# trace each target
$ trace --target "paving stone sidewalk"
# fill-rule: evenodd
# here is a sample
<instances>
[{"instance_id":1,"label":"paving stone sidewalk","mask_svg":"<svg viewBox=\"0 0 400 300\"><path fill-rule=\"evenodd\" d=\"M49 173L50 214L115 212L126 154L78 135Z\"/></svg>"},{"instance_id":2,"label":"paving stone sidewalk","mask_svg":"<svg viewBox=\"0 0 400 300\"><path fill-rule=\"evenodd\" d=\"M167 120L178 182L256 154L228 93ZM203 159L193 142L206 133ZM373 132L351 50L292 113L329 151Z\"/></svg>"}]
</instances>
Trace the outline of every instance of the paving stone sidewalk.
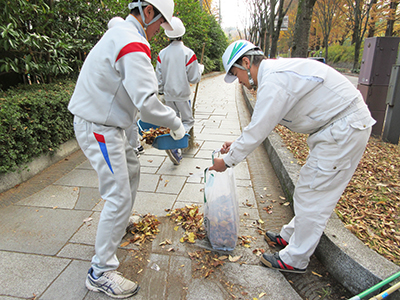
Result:
<instances>
[{"instance_id":1,"label":"paving stone sidewalk","mask_svg":"<svg viewBox=\"0 0 400 300\"><path fill-rule=\"evenodd\" d=\"M235 139L241 133L241 116L247 113L236 85L227 85L222 81L224 76L220 75L201 81L196 106L195 140L197 147L184 153L184 158L180 166L173 165L165 152L147 146L145 154L140 157L141 167L141 179L133 213L139 215L150 213L157 216L161 222L160 231L153 242L142 248L131 244L119 249L118 254L121 263L120 270L130 279L138 282L141 287L139 293L132 299L233 299L233 295L238 299L301 299L280 273L261 266L255 250L263 248L270 251L262 236L257 232L258 220L263 219L271 227L281 228L291 210L281 205L273 216L267 219L267 212L259 204L283 195L276 177L264 178L266 172L273 173L266 155L257 151L263 151L262 146L246 161L234 168L235 172L240 209L240 235L254 237L249 248L238 246L230 253L219 252L218 255L241 256L237 262L227 261L207 277L201 276L195 260L190 259L188 253L198 252L205 256L214 253L207 240L198 241L194 244L181 243L182 230L174 230L175 225L167 216L167 211L193 204L203 207L203 170L211 165L212 150L219 149L224 141ZM0 208L0 300L31 299L70 300L111 299L102 294L90 292L85 288L84 281L93 255L97 224L104 201L99 196L97 175L79 150L57 166L59 170L75 162L77 166L58 179L46 174L47 170L35 177L19 186L14 194L23 189L26 193L20 200ZM159 244L167 239L171 240L174 251L168 251ZM2 193L0 197L0 202L6 202L12 193Z\"/></svg>"}]
</instances>

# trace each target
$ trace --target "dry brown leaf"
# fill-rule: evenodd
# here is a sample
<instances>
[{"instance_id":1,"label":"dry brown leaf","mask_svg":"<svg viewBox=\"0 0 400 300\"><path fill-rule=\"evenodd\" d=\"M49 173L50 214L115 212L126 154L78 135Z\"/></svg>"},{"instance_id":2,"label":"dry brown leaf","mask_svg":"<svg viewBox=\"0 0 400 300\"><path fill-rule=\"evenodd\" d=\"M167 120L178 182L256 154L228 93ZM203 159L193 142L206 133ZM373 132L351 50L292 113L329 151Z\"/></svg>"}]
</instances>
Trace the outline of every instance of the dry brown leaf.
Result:
<instances>
[{"instance_id":1,"label":"dry brown leaf","mask_svg":"<svg viewBox=\"0 0 400 300\"><path fill-rule=\"evenodd\" d=\"M128 241L127 241L123 243L119 246L121 247L125 247L131 243Z\"/></svg>"},{"instance_id":2,"label":"dry brown leaf","mask_svg":"<svg viewBox=\"0 0 400 300\"><path fill-rule=\"evenodd\" d=\"M323 276L313 271L312 270L312 274L318 276L319 277L323 277Z\"/></svg>"},{"instance_id":3,"label":"dry brown leaf","mask_svg":"<svg viewBox=\"0 0 400 300\"><path fill-rule=\"evenodd\" d=\"M237 262L242 256L242 255L231 257L233 256L229 255L229 261L233 262Z\"/></svg>"}]
</instances>

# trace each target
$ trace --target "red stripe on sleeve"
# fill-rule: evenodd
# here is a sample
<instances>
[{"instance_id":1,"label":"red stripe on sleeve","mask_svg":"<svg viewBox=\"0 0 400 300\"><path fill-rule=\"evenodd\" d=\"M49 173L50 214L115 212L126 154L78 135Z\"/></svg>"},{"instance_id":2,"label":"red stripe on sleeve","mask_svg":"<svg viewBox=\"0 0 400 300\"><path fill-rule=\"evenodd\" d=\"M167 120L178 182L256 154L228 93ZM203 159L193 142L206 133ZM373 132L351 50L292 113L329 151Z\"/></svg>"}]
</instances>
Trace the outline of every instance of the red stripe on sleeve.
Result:
<instances>
[{"instance_id":1,"label":"red stripe on sleeve","mask_svg":"<svg viewBox=\"0 0 400 300\"><path fill-rule=\"evenodd\" d=\"M195 54L194 54L187 64L185 65L187 66L191 64L193 62L197 60L197 58Z\"/></svg>"},{"instance_id":2,"label":"red stripe on sleeve","mask_svg":"<svg viewBox=\"0 0 400 300\"><path fill-rule=\"evenodd\" d=\"M161 60L159 56L158 55L157 60L160 64L161 62Z\"/></svg>"},{"instance_id":3,"label":"red stripe on sleeve","mask_svg":"<svg viewBox=\"0 0 400 300\"><path fill-rule=\"evenodd\" d=\"M116 62L122 57L127 54L134 52L141 52L145 53L151 60L151 55L150 48L146 45L142 43L134 42L129 44L128 44L121 49L117 57Z\"/></svg>"},{"instance_id":4,"label":"red stripe on sleeve","mask_svg":"<svg viewBox=\"0 0 400 300\"><path fill-rule=\"evenodd\" d=\"M94 132L93 133L97 141L101 143L105 143L105 139L103 135L98 134Z\"/></svg>"}]
</instances>

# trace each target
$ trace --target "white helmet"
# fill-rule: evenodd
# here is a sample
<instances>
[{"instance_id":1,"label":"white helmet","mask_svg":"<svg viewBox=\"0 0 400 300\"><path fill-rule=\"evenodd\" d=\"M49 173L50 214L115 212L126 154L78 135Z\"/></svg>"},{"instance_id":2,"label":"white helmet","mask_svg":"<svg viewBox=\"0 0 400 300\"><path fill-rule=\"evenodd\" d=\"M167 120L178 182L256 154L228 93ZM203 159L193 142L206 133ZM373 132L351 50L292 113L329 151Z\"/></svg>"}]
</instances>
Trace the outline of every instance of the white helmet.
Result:
<instances>
[{"instance_id":1,"label":"white helmet","mask_svg":"<svg viewBox=\"0 0 400 300\"><path fill-rule=\"evenodd\" d=\"M138 7L140 12L143 23L145 27L145 28L159 19L162 15L164 18L166 22L162 24L162 27L166 30L173 30L173 26L171 24L171 20L173 15L174 9L174 1L172 0L149 0L141 1L143 0L139 0L136 2L129 3L128 8L131 10L137 7ZM150 23L146 23L145 20L142 7L148 6L146 5L151 5L157 9L161 14L161 15L156 16L153 19Z\"/></svg>"},{"instance_id":2,"label":"white helmet","mask_svg":"<svg viewBox=\"0 0 400 300\"><path fill-rule=\"evenodd\" d=\"M109 29L113 27L117 24L124 21L124 19L120 17L113 17L108 23L108 29Z\"/></svg>"},{"instance_id":3,"label":"white helmet","mask_svg":"<svg viewBox=\"0 0 400 300\"><path fill-rule=\"evenodd\" d=\"M238 40L229 45L225 51L222 57L223 64L226 74L224 79L226 83L231 83L238 78L230 73L230 69L234 66L245 70L249 73L251 72L238 64L235 64L237 60L246 54L249 55L264 55L264 53L256 46L250 42L246 40ZM252 80L250 75L249 78ZM250 51L253 50L255 51Z\"/></svg>"},{"instance_id":4,"label":"white helmet","mask_svg":"<svg viewBox=\"0 0 400 300\"><path fill-rule=\"evenodd\" d=\"M182 37L185 33L185 27L183 23L180 19L176 17L172 17L171 24L174 29L172 30L165 30L165 33L168 38L177 38Z\"/></svg>"}]
</instances>

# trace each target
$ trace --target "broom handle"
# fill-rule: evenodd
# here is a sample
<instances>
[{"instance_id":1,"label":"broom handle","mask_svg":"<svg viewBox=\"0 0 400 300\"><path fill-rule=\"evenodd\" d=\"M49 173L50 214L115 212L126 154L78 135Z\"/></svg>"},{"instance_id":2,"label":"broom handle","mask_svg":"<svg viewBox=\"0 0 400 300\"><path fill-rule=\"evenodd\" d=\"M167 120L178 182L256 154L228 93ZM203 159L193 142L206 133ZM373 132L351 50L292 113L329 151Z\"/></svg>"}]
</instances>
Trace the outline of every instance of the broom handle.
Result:
<instances>
[{"instance_id":1,"label":"broom handle","mask_svg":"<svg viewBox=\"0 0 400 300\"><path fill-rule=\"evenodd\" d=\"M197 96L198 88L200 80L196 85L194 98L193 100L193 104L192 111L194 111L195 104ZM200 64L203 64L204 51L205 47L205 43L203 43L203 45L201 57Z\"/></svg>"}]
</instances>

